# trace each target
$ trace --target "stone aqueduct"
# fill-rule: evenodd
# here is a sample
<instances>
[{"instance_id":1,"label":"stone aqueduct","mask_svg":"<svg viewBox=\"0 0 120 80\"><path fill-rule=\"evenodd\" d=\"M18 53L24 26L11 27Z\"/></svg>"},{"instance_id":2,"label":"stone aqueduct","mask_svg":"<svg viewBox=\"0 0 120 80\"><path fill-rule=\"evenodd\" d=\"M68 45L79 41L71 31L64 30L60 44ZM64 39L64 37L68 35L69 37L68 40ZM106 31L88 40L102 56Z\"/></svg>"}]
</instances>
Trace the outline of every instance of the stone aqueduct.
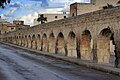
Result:
<instances>
[{"instance_id":1,"label":"stone aqueduct","mask_svg":"<svg viewBox=\"0 0 120 80\"><path fill-rule=\"evenodd\" d=\"M115 46L116 51L119 53L120 51L120 27L120 7L115 7L115 8L103 10L101 10L76 16L51 22L34 26L26 29L23 29L8 33L4 34L3 35L3 41L15 44L21 46L30 48L43 51L47 51L47 52L56 54L65 55L66 56L79 58L83 60L91 60L95 62L102 63L109 63L110 59L110 43L111 39L112 41Z\"/></svg>"}]
</instances>

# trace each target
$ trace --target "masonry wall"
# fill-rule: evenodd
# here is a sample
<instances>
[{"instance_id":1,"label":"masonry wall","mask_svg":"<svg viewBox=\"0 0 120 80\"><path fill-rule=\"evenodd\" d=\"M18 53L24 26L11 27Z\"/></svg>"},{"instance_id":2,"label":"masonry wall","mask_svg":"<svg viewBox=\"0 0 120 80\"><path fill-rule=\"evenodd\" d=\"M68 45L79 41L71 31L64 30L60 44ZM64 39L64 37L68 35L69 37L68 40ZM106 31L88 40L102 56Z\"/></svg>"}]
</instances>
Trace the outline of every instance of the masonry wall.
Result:
<instances>
[{"instance_id":1,"label":"masonry wall","mask_svg":"<svg viewBox=\"0 0 120 80\"><path fill-rule=\"evenodd\" d=\"M116 6L120 5L116 3L120 0L94 0L93 2L89 3L75 3L70 6L70 15L72 16L74 12L74 16L76 16L76 12L77 12L77 15L83 14L95 11L103 9L103 6L107 6L107 4L114 5L112 6ZM77 9L78 10L76 10L76 9Z\"/></svg>"},{"instance_id":2,"label":"masonry wall","mask_svg":"<svg viewBox=\"0 0 120 80\"><path fill-rule=\"evenodd\" d=\"M74 17L72 17L51 22L39 25L34 26L30 28L19 30L2 35L4 36L4 40L5 42L9 42L17 45L26 47L38 50L45 51L52 53L54 53L71 57L76 57L80 58L84 60L91 60L95 62L104 63L109 63L110 57L110 45L111 37L114 33L113 39L114 37L114 40L112 40L115 44L115 48L118 52L120 48L119 43L120 45L120 35L119 37L120 31L120 7L115 7L115 8L103 10L101 10L85 14ZM102 46L106 47L104 48L100 47Z\"/></svg>"}]
</instances>

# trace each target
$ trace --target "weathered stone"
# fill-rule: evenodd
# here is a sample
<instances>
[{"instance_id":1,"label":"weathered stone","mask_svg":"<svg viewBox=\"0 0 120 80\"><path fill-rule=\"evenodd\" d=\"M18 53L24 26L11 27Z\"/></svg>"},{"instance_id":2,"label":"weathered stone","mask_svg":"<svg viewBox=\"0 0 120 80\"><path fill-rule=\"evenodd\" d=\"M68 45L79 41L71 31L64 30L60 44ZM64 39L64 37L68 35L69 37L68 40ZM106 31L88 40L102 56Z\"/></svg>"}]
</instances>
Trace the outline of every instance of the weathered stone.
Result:
<instances>
[{"instance_id":1,"label":"weathered stone","mask_svg":"<svg viewBox=\"0 0 120 80\"><path fill-rule=\"evenodd\" d=\"M116 45L118 44L116 43L120 41L120 8L119 6L111 9L101 10L85 14L77 16L55 21L48 23L34 26L27 29L23 29L6 34L4 34L2 35L4 39L3 40L8 42L16 44L22 46L39 50L46 51L52 53L54 53L64 55L71 57L78 57L84 60L93 60L94 62L105 63L109 63L110 57L110 41L112 41L111 37L114 33L113 39L114 38L115 45L113 46L118 47L120 47L120 45ZM34 34L34 39L33 37ZM119 49L120 49L120 48L116 48Z\"/></svg>"}]
</instances>

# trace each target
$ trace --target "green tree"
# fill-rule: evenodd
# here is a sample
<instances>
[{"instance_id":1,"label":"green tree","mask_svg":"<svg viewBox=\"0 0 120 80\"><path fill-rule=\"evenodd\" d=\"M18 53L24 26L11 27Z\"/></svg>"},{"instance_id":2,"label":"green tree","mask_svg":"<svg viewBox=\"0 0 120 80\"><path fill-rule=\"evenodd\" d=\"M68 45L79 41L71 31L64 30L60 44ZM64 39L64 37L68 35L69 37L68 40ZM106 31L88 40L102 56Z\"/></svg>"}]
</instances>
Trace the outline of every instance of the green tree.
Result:
<instances>
[{"instance_id":1,"label":"green tree","mask_svg":"<svg viewBox=\"0 0 120 80\"><path fill-rule=\"evenodd\" d=\"M115 7L112 5L107 3L107 6L103 6L103 9L109 9Z\"/></svg>"},{"instance_id":2,"label":"green tree","mask_svg":"<svg viewBox=\"0 0 120 80\"><path fill-rule=\"evenodd\" d=\"M10 3L11 0L0 0L0 7L3 8L4 8L6 4Z\"/></svg>"},{"instance_id":3,"label":"green tree","mask_svg":"<svg viewBox=\"0 0 120 80\"><path fill-rule=\"evenodd\" d=\"M44 15L42 13L37 19L38 22L41 22L41 24L45 23L47 21L47 17L44 17Z\"/></svg>"}]
</instances>

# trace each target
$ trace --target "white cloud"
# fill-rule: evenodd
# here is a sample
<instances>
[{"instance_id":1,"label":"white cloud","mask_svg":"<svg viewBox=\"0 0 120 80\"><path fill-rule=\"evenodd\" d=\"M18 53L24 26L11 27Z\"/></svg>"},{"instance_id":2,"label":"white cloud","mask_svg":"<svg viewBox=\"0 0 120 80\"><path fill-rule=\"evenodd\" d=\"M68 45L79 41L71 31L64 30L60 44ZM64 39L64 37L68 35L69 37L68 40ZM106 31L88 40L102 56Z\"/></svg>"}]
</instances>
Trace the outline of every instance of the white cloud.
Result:
<instances>
[{"instance_id":1,"label":"white cloud","mask_svg":"<svg viewBox=\"0 0 120 80\"><path fill-rule=\"evenodd\" d=\"M32 27L34 20L34 19L38 17L38 13L36 12L32 13L34 14L29 14L24 16L19 19L22 20L26 23L24 24L31 25Z\"/></svg>"},{"instance_id":2,"label":"white cloud","mask_svg":"<svg viewBox=\"0 0 120 80\"><path fill-rule=\"evenodd\" d=\"M45 10L38 12L40 13L44 13L42 14L49 13L57 13L62 12L60 11L64 8L51 8L47 9L43 9Z\"/></svg>"},{"instance_id":3,"label":"white cloud","mask_svg":"<svg viewBox=\"0 0 120 80\"><path fill-rule=\"evenodd\" d=\"M61 13L61 10L64 8L52 8L48 9L41 9L40 11L36 12L32 13L34 14L29 14L21 17L20 20L22 20L26 23L24 24L31 25L31 27L34 23L34 19L38 18L38 12L39 14L43 14L47 13L45 14L49 13L47 14L57 13Z\"/></svg>"},{"instance_id":4,"label":"white cloud","mask_svg":"<svg viewBox=\"0 0 120 80\"><path fill-rule=\"evenodd\" d=\"M25 22L25 24L29 24L32 25L33 23L33 19L38 17L38 12L39 14L50 13L61 13L61 11L69 11L70 4L76 2L91 1L89 0L47 0L48 6L44 7L40 6L42 5L42 0L38 1L39 0L35 1L37 0L19 0L15 1L17 0L12 0L8 7L6 5L6 8L0 12L0 14L1 14L3 18L7 19L7 20L12 22L12 20L17 19L24 20Z\"/></svg>"},{"instance_id":5,"label":"white cloud","mask_svg":"<svg viewBox=\"0 0 120 80\"><path fill-rule=\"evenodd\" d=\"M0 15L2 19L6 19L7 18L3 15L5 14L2 14Z\"/></svg>"}]
</instances>

